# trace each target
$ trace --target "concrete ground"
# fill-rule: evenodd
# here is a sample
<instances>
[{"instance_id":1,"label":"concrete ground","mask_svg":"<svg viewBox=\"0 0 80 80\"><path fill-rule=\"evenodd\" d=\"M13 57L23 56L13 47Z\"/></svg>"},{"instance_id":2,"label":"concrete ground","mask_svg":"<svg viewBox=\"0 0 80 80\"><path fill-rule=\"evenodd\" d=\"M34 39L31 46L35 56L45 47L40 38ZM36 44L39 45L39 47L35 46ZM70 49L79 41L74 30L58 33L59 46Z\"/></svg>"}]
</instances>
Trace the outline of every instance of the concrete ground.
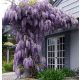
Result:
<instances>
[{"instance_id":1,"label":"concrete ground","mask_svg":"<svg viewBox=\"0 0 80 80\"><path fill-rule=\"evenodd\" d=\"M2 76L2 80L37 80L35 79L30 78L22 79L16 79L17 77L15 73L16 72L11 72L7 73L3 73Z\"/></svg>"},{"instance_id":2,"label":"concrete ground","mask_svg":"<svg viewBox=\"0 0 80 80\"><path fill-rule=\"evenodd\" d=\"M10 72L8 73L3 73L2 76L2 80L15 80L16 78L15 72Z\"/></svg>"}]
</instances>

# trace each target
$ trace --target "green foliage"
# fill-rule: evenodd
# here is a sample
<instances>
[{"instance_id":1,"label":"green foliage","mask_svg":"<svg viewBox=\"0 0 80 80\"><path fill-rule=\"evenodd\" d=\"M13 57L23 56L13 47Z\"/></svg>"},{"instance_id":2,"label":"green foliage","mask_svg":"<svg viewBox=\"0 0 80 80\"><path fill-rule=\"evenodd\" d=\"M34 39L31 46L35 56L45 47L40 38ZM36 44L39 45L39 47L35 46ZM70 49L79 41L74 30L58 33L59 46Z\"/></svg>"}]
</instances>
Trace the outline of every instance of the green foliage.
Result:
<instances>
[{"instance_id":1,"label":"green foliage","mask_svg":"<svg viewBox=\"0 0 80 80\"><path fill-rule=\"evenodd\" d=\"M8 39L6 35L2 35L2 41L3 43L8 41Z\"/></svg>"},{"instance_id":2,"label":"green foliage","mask_svg":"<svg viewBox=\"0 0 80 80\"><path fill-rule=\"evenodd\" d=\"M12 53L10 53L9 64L7 64L7 61L5 53L2 57L2 73L8 72L12 72L13 70L13 57L14 57Z\"/></svg>"},{"instance_id":3,"label":"green foliage","mask_svg":"<svg viewBox=\"0 0 80 80\"><path fill-rule=\"evenodd\" d=\"M65 68L63 69L62 70L66 77L71 77L75 75L75 72L72 70Z\"/></svg>"},{"instance_id":4,"label":"green foliage","mask_svg":"<svg viewBox=\"0 0 80 80\"><path fill-rule=\"evenodd\" d=\"M59 70L60 69L53 70L55 69L48 69L38 73L37 78L40 78L40 80L64 80L65 77L74 77L75 75L75 71L71 70L67 68L66 68Z\"/></svg>"},{"instance_id":5,"label":"green foliage","mask_svg":"<svg viewBox=\"0 0 80 80\"><path fill-rule=\"evenodd\" d=\"M39 73L37 76L37 78L41 78L41 80L64 80L65 74L61 71L63 70L56 70L52 69L54 70L50 69L46 69L48 70L44 70L44 71Z\"/></svg>"},{"instance_id":6,"label":"green foliage","mask_svg":"<svg viewBox=\"0 0 80 80\"><path fill-rule=\"evenodd\" d=\"M2 73L5 73L6 72L4 67L2 67Z\"/></svg>"},{"instance_id":7,"label":"green foliage","mask_svg":"<svg viewBox=\"0 0 80 80\"><path fill-rule=\"evenodd\" d=\"M10 64L5 63L3 66L3 72L9 72L13 71L13 63L8 63Z\"/></svg>"}]
</instances>

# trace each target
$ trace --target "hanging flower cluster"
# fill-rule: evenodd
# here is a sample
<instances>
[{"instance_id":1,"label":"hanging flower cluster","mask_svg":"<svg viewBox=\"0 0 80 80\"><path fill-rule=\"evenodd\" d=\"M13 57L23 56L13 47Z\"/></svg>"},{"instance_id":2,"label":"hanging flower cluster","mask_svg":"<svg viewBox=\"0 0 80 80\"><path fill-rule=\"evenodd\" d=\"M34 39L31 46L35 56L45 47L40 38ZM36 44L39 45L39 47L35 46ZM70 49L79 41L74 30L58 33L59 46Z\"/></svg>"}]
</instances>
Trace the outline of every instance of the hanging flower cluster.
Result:
<instances>
[{"instance_id":1,"label":"hanging flower cluster","mask_svg":"<svg viewBox=\"0 0 80 80\"><path fill-rule=\"evenodd\" d=\"M77 24L79 22L76 19L68 15L62 11L54 7L50 4L47 2L42 2L44 3L40 2L41 3L37 2L30 2L30 5L27 0L23 0L18 4L20 5L12 4L11 6L6 12L3 20L5 23L9 23L13 29L13 33L16 37L16 39L17 43L15 52L14 57L14 69L16 72L16 68L19 64L23 64L24 66L24 68L29 68L29 66L31 66L35 65L35 56L39 53L41 52L41 46L44 35L46 32L51 33L49 32L56 30L54 29L63 28L68 28L70 26L71 28L73 24Z\"/></svg>"}]
</instances>

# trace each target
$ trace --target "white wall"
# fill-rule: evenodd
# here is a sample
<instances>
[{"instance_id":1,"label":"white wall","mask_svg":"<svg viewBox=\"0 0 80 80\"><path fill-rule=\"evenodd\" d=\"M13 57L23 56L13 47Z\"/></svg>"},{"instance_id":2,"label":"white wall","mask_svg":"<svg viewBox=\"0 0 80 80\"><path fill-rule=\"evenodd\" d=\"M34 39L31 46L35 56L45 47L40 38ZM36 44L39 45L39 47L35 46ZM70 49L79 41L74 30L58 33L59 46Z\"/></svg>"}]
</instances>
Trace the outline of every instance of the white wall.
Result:
<instances>
[{"instance_id":1,"label":"white wall","mask_svg":"<svg viewBox=\"0 0 80 80\"><path fill-rule=\"evenodd\" d=\"M79 0L63 0L57 7L61 9L67 13L71 14L75 17L79 17Z\"/></svg>"},{"instance_id":2,"label":"white wall","mask_svg":"<svg viewBox=\"0 0 80 80\"><path fill-rule=\"evenodd\" d=\"M70 50L70 68L72 69L79 68L79 32L77 31L73 32L71 32L71 36L70 39L71 37Z\"/></svg>"}]
</instances>

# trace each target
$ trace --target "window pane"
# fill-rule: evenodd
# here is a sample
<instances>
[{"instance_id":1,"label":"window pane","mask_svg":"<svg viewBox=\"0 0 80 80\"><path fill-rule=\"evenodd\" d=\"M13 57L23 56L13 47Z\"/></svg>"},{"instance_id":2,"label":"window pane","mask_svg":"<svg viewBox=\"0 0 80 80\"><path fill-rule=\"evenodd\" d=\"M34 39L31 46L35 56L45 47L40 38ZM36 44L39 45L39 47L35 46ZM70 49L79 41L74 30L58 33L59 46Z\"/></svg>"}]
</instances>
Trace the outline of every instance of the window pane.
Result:
<instances>
[{"instance_id":1,"label":"window pane","mask_svg":"<svg viewBox=\"0 0 80 80\"><path fill-rule=\"evenodd\" d=\"M54 55L52 53L54 52L51 52L51 57Z\"/></svg>"},{"instance_id":2,"label":"window pane","mask_svg":"<svg viewBox=\"0 0 80 80\"><path fill-rule=\"evenodd\" d=\"M52 57L50 60L50 64L52 65Z\"/></svg>"},{"instance_id":3,"label":"window pane","mask_svg":"<svg viewBox=\"0 0 80 80\"><path fill-rule=\"evenodd\" d=\"M49 51L48 53L48 57L51 57L51 53Z\"/></svg>"},{"instance_id":4,"label":"window pane","mask_svg":"<svg viewBox=\"0 0 80 80\"><path fill-rule=\"evenodd\" d=\"M48 58L48 62L50 65L50 58Z\"/></svg>"},{"instance_id":5,"label":"window pane","mask_svg":"<svg viewBox=\"0 0 80 80\"><path fill-rule=\"evenodd\" d=\"M52 50L52 45L51 47L51 52Z\"/></svg>"},{"instance_id":6,"label":"window pane","mask_svg":"<svg viewBox=\"0 0 80 80\"><path fill-rule=\"evenodd\" d=\"M63 57L63 64L65 64L65 59Z\"/></svg>"},{"instance_id":7,"label":"window pane","mask_svg":"<svg viewBox=\"0 0 80 80\"><path fill-rule=\"evenodd\" d=\"M50 51L50 46L48 46L48 51Z\"/></svg>"},{"instance_id":8,"label":"window pane","mask_svg":"<svg viewBox=\"0 0 80 80\"><path fill-rule=\"evenodd\" d=\"M51 64L51 68L52 70L52 66Z\"/></svg>"},{"instance_id":9,"label":"window pane","mask_svg":"<svg viewBox=\"0 0 80 80\"><path fill-rule=\"evenodd\" d=\"M60 50L63 50L63 47L61 43L60 46Z\"/></svg>"},{"instance_id":10,"label":"window pane","mask_svg":"<svg viewBox=\"0 0 80 80\"><path fill-rule=\"evenodd\" d=\"M57 45L57 50L59 50L59 45Z\"/></svg>"},{"instance_id":11,"label":"window pane","mask_svg":"<svg viewBox=\"0 0 80 80\"><path fill-rule=\"evenodd\" d=\"M53 57L55 57L55 52L51 53L53 54Z\"/></svg>"},{"instance_id":12,"label":"window pane","mask_svg":"<svg viewBox=\"0 0 80 80\"><path fill-rule=\"evenodd\" d=\"M60 64L62 64L62 58L60 58Z\"/></svg>"},{"instance_id":13,"label":"window pane","mask_svg":"<svg viewBox=\"0 0 80 80\"><path fill-rule=\"evenodd\" d=\"M59 70L59 65L57 67Z\"/></svg>"},{"instance_id":14,"label":"window pane","mask_svg":"<svg viewBox=\"0 0 80 80\"><path fill-rule=\"evenodd\" d=\"M63 51L65 48L64 43L63 45Z\"/></svg>"},{"instance_id":15,"label":"window pane","mask_svg":"<svg viewBox=\"0 0 80 80\"><path fill-rule=\"evenodd\" d=\"M63 44L65 42L65 38L63 36Z\"/></svg>"},{"instance_id":16,"label":"window pane","mask_svg":"<svg viewBox=\"0 0 80 80\"><path fill-rule=\"evenodd\" d=\"M65 51L63 51L63 57L65 57Z\"/></svg>"},{"instance_id":17,"label":"window pane","mask_svg":"<svg viewBox=\"0 0 80 80\"><path fill-rule=\"evenodd\" d=\"M61 43L60 42L59 38L57 41L57 44Z\"/></svg>"},{"instance_id":18,"label":"window pane","mask_svg":"<svg viewBox=\"0 0 80 80\"><path fill-rule=\"evenodd\" d=\"M62 41L63 37L60 37L60 43L62 43Z\"/></svg>"},{"instance_id":19,"label":"window pane","mask_svg":"<svg viewBox=\"0 0 80 80\"><path fill-rule=\"evenodd\" d=\"M55 63L54 58L53 57L52 62L54 65Z\"/></svg>"},{"instance_id":20,"label":"window pane","mask_svg":"<svg viewBox=\"0 0 80 80\"><path fill-rule=\"evenodd\" d=\"M60 57L63 57L63 54L62 56L63 52L61 50L60 53Z\"/></svg>"},{"instance_id":21,"label":"window pane","mask_svg":"<svg viewBox=\"0 0 80 80\"><path fill-rule=\"evenodd\" d=\"M53 44L52 49L54 52L55 50L55 46Z\"/></svg>"},{"instance_id":22,"label":"window pane","mask_svg":"<svg viewBox=\"0 0 80 80\"><path fill-rule=\"evenodd\" d=\"M57 55L59 58L59 52L58 50Z\"/></svg>"},{"instance_id":23,"label":"window pane","mask_svg":"<svg viewBox=\"0 0 80 80\"><path fill-rule=\"evenodd\" d=\"M64 68L62 67L64 66L60 65L60 69Z\"/></svg>"},{"instance_id":24,"label":"window pane","mask_svg":"<svg viewBox=\"0 0 80 80\"><path fill-rule=\"evenodd\" d=\"M58 57L57 62L59 65L59 59Z\"/></svg>"}]
</instances>

